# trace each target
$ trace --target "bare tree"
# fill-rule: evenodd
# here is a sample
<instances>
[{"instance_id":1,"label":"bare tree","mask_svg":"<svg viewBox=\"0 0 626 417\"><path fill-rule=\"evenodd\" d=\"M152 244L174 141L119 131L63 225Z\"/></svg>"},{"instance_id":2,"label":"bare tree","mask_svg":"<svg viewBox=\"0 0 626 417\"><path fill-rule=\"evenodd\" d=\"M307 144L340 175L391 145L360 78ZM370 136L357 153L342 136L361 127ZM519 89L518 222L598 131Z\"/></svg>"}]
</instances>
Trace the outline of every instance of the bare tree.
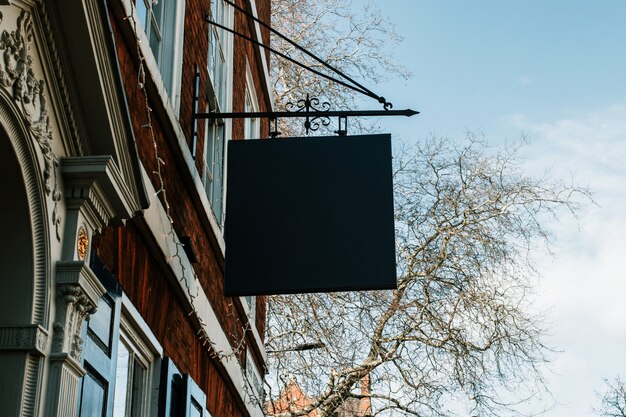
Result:
<instances>
[{"instance_id":1,"label":"bare tree","mask_svg":"<svg viewBox=\"0 0 626 417\"><path fill-rule=\"evenodd\" d=\"M598 415L608 417L626 417L626 386L624 382L620 377L616 377L614 381L605 380L605 387L604 392L599 394L600 400L600 406L594 410Z\"/></svg>"},{"instance_id":2,"label":"bare tree","mask_svg":"<svg viewBox=\"0 0 626 417\"><path fill-rule=\"evenodd\" d=\"M270 371L267 380L270 399L294 380L312 399L304 406L280 411L281 416L317 415L330 416L347 399L370 398L374 415L448 416L460 412L483 416L515 412L515 405L544 390L541 369L549 352L543 342L543 318L532 310L534 272L530 253L550 240L543 223L576 209L578 196L588 196L587 191L542 178L534 179L524 175L515 148L493 149L487 146L480 136L469 134L465 144L458 145L446 140L431 139L422 145L406 149L396 157L394 178L398 281L398 289L393 291L331 293L270 297L268 312L267 343ZM365 393L358 389L359 383L367 375L371 388ZM294 345L318 348L309 350L293 349Z\"/></svg>"},{"instance_id":3,"label":"bare tree","mask_svg":"<svg viewBox=\"0 0 626 417\"><path fill-rule=\"evenodd\" d=\"M396 76L408 77L408 71L394 60L391 53L393 47L400 39L391 23L369 2L349 0L273 0L272 5L272 26L287 37L326 62L374 91L375 85L386 78ZM284 59L272 58L271 68L275 103L281 108L305 98L306 94L320 99L320 104L327 101L335 109L354 108L358 93L313 73ZM303 53L280 37L272 36L271 43L273 47L314 69L336 78L341 78L314 59ZM301 125L283 118L279 129L285 137L302 134Z\"/></svg>"}]
</instances>

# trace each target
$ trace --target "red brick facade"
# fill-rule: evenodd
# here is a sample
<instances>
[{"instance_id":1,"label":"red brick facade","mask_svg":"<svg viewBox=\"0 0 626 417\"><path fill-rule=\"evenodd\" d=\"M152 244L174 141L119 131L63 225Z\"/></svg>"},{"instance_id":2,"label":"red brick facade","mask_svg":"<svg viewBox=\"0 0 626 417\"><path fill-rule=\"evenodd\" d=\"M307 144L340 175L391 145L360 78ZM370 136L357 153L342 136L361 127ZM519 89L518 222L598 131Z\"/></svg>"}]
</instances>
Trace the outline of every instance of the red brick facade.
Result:
<instances>
[{"instance_id":1,"label":"red brick facade","mask_svg":"<svg viewBox=\"0 0 626 417\"><path fill-rule=\"evenodd\" d=\"M148 105L152 111L152 132L147 128L146 102L137 80L138 62L136 41L132 26L124 14L120 0L111 0L109 12L115 37L117 54L139 156L147 173L157 170L152 133L163 165L163 180L176 235L190 237L199 261L192 266L224 332L234 347L244 338L261 370L264 366L261 350L250 333L243 335L243 324L247 319L238 299L223 297L224 260L215 232L208 219L190 171L175 136L176 128L166 116L166 110L153 82L147 79ZM247 416L246 412L220 359L197 337L199 325L190 313L190 307L177 285L176 279L159 249L156 238L140 215L122 226L105 228L94 244L94 249L117 279L164 349L164 355L171 358L181 372L189 374L207 395L207 409L214 416ZM186 0L184 24L184 40L179 123L188 146L192 146L193 85L196 65L200 70L200 91L204 91L207 80L207 58L208 44L206 16L209 12L209 1ZM260 111L270 110L271 99L263 87L265 83L258 47L235 36L233 60L233 112L243 111L246 80L246 59L250 65ZM263 336L265 323L265 299L259 296L256 303L255 326L259 335ZM249 36L251 24L243 14L235 11L235 30ZM269 22L270 0L257 0L258 16ZM232 138L243 138L244 120L233 121ZM198 150L204 147L204 123L198 123ZM204 162L200 151L195 161L195 167L200 173ZM268 130L267 121L261 120L261 135L265 136ZM200 93L199 109L205 109L206 97ZM239 354L240 363L245 364L245 348ZM151 180L155 189L161 187L153 174ZM264 43L269 41L268 30L263 30ZM238 5L245 6L243 0L238 0Z\"/></svg>"}]
</instances>

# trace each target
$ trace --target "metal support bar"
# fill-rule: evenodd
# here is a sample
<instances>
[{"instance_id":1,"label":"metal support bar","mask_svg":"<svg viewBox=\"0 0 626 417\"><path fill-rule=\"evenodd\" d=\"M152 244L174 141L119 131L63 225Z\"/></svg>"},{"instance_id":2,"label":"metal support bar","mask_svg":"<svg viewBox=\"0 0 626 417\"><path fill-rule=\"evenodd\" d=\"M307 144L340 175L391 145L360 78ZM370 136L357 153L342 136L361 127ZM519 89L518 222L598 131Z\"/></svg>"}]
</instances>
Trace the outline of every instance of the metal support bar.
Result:
<instances>
[{"instance_id":1,"label":"metal support bar","mask_svg":"<svg viewBox=\"0 0 626 417\"><path fill-rule=\"evenodd\" d=\"M278 130L278 119L276 118L270 118L268 123L269 127L269 137L272 138L276 138L281 134ZM273 123L273 127L272 129L272 125Z\"/></svg>"},{"instance_id":2,"label":"metal support bar","mask_svg":"<svg viewBox=\"0 0 626 417\"><path fill-rule=\"evenodd\" d=\"M319 76L327 79L340 85L358 92L362 94L376 99L383 104L384 108L391 108L392 104L388 102L383 98L376 95L373 95L369 92L350 84L332 77L326 74L308 66L271 47L264 44L252 38L211 20L207 15L206 20L208 23L235 35L272 52L277 55Z\"/></svg>"},{"instance_id":3,"label":"metal support bar","mask_svg":"<svg viewBox=\"0 0 626 417\"><path fill-rule=\"evenodd\" d=\"M345 116L339 116L338 119L338 130L334 131L337 135L342 136L346 136L348 131L347 130L347 117Z\"/></svg>"},{"instance_id":4,"label":"metal support bar","mask_svg":"<svg viewBox=\"0 0 626 417\"><path fill-rule=\"evenodd\" d=\"M273 28L271 25L261 20L246 10L230 0L225 0L223 1L236 9L268 30L272 33L284 40L297 49L301 51L351 83L360 89L356 91L375 99L384 106L385 109L389 109L393 107L391 103L387 102L385 98L376 94L335 67L292 40ZM311 70L309 66L304 67ZM208 18L210 24L212 22Z\"/></svg>"},{"instance_id":5,"label":"metal support bar","mask_svg":"<svg viewBox=\"0 0 626 417\"><path fill-rule=\"evenodd\" d=\"M192 156L195 161L197 154L197 143L198 129L197 117L194 116L198 114L199 100L199 91L200 73L198 65L196 64L194 79L193 100L193 107L194 111L193 124L192 150Z\"/></svg>"},{"instance_id":6,"label":"metal support bar","mask_svg":"<svg viewBox=\"0 0 626 417\"><path fill-rule=\"evenodd\" d=\"M203 112L194 114L194 119L215 119L264 118L274 119L279 118L333 117L375 117L398 116L403 116L410 117L420 112L409 109L404 110L372 110L350 111L295 111L291 112L287 111L283 112L239 112L223 113L213 112L209 113Z\"/></svg>"}]
</instances>

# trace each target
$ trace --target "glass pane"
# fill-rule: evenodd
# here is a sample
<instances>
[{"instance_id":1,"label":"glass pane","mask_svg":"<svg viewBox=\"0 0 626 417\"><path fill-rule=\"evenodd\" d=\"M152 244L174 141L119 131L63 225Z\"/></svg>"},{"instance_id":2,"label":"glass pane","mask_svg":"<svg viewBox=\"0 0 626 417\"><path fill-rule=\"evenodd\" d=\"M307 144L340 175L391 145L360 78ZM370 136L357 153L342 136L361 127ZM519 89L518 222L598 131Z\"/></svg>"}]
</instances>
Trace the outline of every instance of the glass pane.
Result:
<instances>
[{"instance_id":1,"label":"glass pane","mask_svg":"<svg viewBox=\"0 0 626 417\"><path fill-rule=\"evenodd\" d=\"M128 386L129 375L131 371L129 367L130 363L130 354L128 348L120 341L118 349L115 384L114 397L113 417L126 417Z\"/></svg>"},{"instance_id":2,"label":"glass pane","mask_svg":"<svg viewBox=\"0 0 626 417\"><path fill-rule=\"evenodd\" d=\"M208 62L209 74L214 86L215 84L215 79L216 61L215 56L217 37L214 29L209 30L209 31L209 43Z\"/></svg>"},{"instance_id":3,"label":"glass pane","mask_svg":"<svg viewBox=\"0 0 626 417\"><path fill-rule=\"evenodd\" d=\"M249 309L252 310L255 305L256 297L252 296L246 296L245 298Z\"/></svg>"},{"instance_id":4,"label":"glass pane","mask_svg":"<svg viewBox=\"0 0 626 417\"><path fill-rule=\"evenodd\" d=\"M202 408L197 402L193 400L193 397L191 400L191 405L190 410L189 417L203 417Z\"/></svg>"},{"instance_id":5,"label":"glass pane","mask_svg":"<svg viewBox=\"0 0 626 417\"><path fill-rule=\"evenodd\" d=\"M102 382L97 380L90 374L86 374L83 379L82 394L79 415L79 417L100 417L104 415L105 411L105 405L106 385Z\"/></svg>"},{"instance_id":6,"label":"glass pane","mask_svg":"<svg viewBox=\"0 0 626 417\"><path fill-rule=\"evenodd\" d=\"M220 225L222 225L222 205L223 183L223 168L224 146L224 124L216 125L216 134L213 170L213 194L211 200L212 209Z\"/></svg>"},{"instance_id":7,"label":"glass pane","mask_svg":"<svg viewBox=\"0 0 626 417\"><path fill-rule=\"evenodd\" d=\"M258 129L258 119L256 118L250 120L251 138L258 138L259 134Z\"/></svg>"},{"instance_id":8,"label":"glass pane","mask_svg":"<svg viewBox=\"0 0 626 417\"><path fill-rule=\"evenodd\" d=\"M218 44L218 52L216 74L217 85L216 90L218 101L222 109L226 108L225 86L226 70L226 63L225 58L223 54L223 49L221 44Z\"/></svg>"},{"instance_id":9,"label":"glass pane","mask_svg":"<svg viewBox=\"0 0 626 417\"><path fill-rule=\"evenodd\" d=\"M133 360L132 377L131 406L131 417L140 417L142 414L142 401L144 397L144 385L145 381L146 371L142 364L136 360Z\"/></svg>"},{"instance_id":10,"label":"glass pane","mask_svg":"<svg viewBox=\"0 0 626 417\"><path fill-rule=\"evenodd\" d=\"M216 139L215 134L215 126L214 122L208 121L206 127L207 134L205 138L205 153L204 157L205 161L205 175L208 181L212 181L213 177L212 173L214 168L213 166L215 146L214 144Z\"/></svg>"},{"instance_id":11,"label":"glass pane","mask_svg":"<svg viewBox=\"0 0 626 417\"><path fill-rule=\"evenodd\" d=\"M149 26L146 24L147 20L148 12L148 8L144 0L137 0L136 3L136 14L137 20L140 24L142 29L145 31L145 29Z\"/></svg>"},{"instance_id":12,"label":"glass pane","mask_svg":"<svg viewBox=\"0 0 626 417\"><path fill-rule=\"evenodd\" d=\"M147 0L152 2L152 11L153 19L154 23L160 34L163 28L164 14L165 9L164 4L168 0L159 0L157 3L152 0Z\"/></svg>"},{"instance_id":13,"label":"glass pane","mask_svg":"<svg viewBox=\"0 0 626 417\"><path fill-rule=\"evenodd\" d=\"M151 20L149 40L150 44L150 47L152 50L156 60L160 63L160 51L161 35L160 30L159 23L154 15Z\"/></svg>"},{"instance_id":14,"label":"glass pane","mask_svg":"<svg viewBox=\"0 0 626 417\"><path fill-rule=\"evenodd\" d=\"M112 325L113 315L113 310L111 304L114 302L107 296L103 296L98 302L98 306L95 314L90 317L88 327L90 331L90 337L96 341L96 345L108 355L110 354Z\"/></svg>"}]
</instances>

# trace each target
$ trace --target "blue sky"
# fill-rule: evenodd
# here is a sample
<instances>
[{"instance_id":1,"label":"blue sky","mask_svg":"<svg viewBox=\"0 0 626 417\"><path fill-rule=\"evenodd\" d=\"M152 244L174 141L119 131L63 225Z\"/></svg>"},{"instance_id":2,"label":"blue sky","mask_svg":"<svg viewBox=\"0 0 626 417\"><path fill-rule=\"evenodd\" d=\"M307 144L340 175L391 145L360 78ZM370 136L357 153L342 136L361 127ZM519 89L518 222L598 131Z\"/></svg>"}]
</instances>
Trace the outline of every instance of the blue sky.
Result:
<instances>
[{"instance_id":1,"label":"blue sky","mask_svg":"<svg viewBox=\"0 0 626 417\"><path fill-rule=\"evenodd\" d=\"M396 109L412 108L422 113L409 119L380 120L385 130L405 140L419 140L431 135L462 139L466 130L481 130L492 145L515 140L526 134L531 141L524 154L529 175L551 168L552 175L590 186L598 205L589 205L581 211L579 223L568 217L549 225L556 235L553 257L537 253L537 261L542 277L538 284L537 307L548 312L552 334L547 342L558 349L547 378L557 403L543 415L551 417L591 416L596 397L594 391L602 389L602 378L626 374L626 271L623 263L626 247L626 58L626 1L597 1L531 0L527 1L375 0L375 4L397 27L404 40L393 52L414 74L410 80L393 80L372 89L394 103Z\"/></svg>"},{"instance_id":2,"label":"blue sky","mask_svg":"<svg viewBox=\"0 0 626 417\"><path fill-rule=\"evenodd\" d=\"M626 3L619 1L584 2L580 1L513 1L377 0L377 6L397 24L398 32L406 38L395 53L413 73L412 79L382 86L382 94L402 108L415 107L422 112L419 122L419 131L435 131L439 134L457 134L467 128L485 128L501 134L497 129L504 128L501 118L511 114L523 113L533 118L550 119L581 116L600 108L623 102L626 91Z\"/></svg>"}]
</instances>

